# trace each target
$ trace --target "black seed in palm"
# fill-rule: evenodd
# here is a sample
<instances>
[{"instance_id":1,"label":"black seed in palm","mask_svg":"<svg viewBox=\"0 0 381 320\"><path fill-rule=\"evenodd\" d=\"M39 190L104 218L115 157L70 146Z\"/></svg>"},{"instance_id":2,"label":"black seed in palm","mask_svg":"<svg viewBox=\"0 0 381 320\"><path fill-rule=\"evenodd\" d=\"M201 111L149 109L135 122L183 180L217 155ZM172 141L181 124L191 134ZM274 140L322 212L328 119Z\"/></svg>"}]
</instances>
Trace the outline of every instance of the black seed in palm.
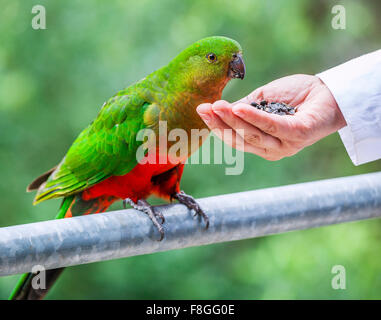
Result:
<instances>
[{"instance_id":1,"label":"black seed in palm","mask_svg":"<svg viewBox=\"0 0 381 320\"><path fill-rule=\"evenodd\" d=\"M294 115L296 111L296 107L291 106L286 104L282 102L267 102L266 100L262 100L259 104L255 102L252 102L251 105L256 108L260 110L262 110L266 112L281 115Z\"/></svg>"}]
</instances>

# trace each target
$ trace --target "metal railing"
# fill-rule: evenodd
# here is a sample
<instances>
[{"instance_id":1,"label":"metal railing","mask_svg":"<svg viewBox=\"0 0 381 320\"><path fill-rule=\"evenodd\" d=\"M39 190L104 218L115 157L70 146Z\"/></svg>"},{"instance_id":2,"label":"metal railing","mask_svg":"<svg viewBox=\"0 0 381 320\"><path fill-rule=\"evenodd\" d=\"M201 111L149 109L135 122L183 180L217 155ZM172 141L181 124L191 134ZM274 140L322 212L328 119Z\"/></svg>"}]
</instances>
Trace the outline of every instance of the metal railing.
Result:
<instances>
[{"instance_id":1,"label":"metal railing","mask_svg":"<svg viewBox=\"0 0 381 320\"><path fill-rule=\"evenodd\" d=\"M377 217L381 217L381 172L369 174L305 183L198 199L210 219L210 228L205 231L203 221L198 219L184 206L180 204L157 206L155 210L159 210L166 216L164 241L156 241L159 236L148 217L143 213L131 209L78 217L0 228L0 276L29 272L36 265L41 265L46 269L69 266L188 247L257 237L273 234Z\"/></svg>"}]
</instances>

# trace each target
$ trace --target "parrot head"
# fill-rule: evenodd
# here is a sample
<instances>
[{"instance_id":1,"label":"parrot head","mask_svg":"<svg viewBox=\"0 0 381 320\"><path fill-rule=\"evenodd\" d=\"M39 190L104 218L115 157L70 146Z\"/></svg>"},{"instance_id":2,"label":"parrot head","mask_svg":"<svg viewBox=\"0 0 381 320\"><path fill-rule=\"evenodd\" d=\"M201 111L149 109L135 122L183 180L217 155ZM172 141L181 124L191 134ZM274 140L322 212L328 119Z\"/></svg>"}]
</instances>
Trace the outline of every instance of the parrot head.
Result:
<instances>
[{"instance_id":1,"label":"parrot head","mask_svg":"<svg viewBox=\"0 0 381 320\"><path fill-rule=\"evenodd\" d=\"M185 87L195 89L200 91L210 92L213 88L221 92L229 80L236 78L243 79L245 75L245 65L242 56L242 49L237 41L225 37L215 36L202 39L194 43L180 53L170 64L172 70L171 74L176 74L174 81L181 83Z\"/></svg>"}]
</instances>

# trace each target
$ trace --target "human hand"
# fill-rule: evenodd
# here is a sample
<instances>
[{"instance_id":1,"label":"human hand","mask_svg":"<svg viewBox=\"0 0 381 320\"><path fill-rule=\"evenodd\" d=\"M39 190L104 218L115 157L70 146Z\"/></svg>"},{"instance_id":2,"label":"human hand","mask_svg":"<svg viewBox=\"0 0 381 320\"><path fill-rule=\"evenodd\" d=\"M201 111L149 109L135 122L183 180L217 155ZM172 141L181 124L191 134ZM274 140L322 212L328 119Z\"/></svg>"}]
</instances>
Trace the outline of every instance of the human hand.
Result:
<instances>
[{"instance_id":1,"label":"human hand","mask_svg":"<svg viewBox=\"0 0 381 320\"><path fill-rule=\"evenodd\" d=\"M202 104L196 109L200 116L212 131L220 138L233 147L246 152L250 152L272 161L278 160L296 153L326 136L346 126L345 120L332 94L325 84L316 76L299 74L285 77L271 82L266 85L255 90L246 97L232 104L226 101L221 100L211 104ZM268 113L251 106L251 102L258 103L263 100L274 102L282 102L298 108L295 115L280 115ZM224 129L232 129L234 134L224 134Z\"/></svg>"}]
</instances>

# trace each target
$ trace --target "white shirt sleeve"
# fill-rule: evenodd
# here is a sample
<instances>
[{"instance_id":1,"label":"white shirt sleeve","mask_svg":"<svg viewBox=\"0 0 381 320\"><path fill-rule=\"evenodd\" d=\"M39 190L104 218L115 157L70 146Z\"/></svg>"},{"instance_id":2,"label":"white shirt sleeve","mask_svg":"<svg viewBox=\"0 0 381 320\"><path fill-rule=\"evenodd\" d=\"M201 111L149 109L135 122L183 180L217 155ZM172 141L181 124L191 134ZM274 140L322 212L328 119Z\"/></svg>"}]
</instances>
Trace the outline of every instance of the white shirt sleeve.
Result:
<instances>
[{"instance_id":1,"label":"white shirt sleeve","mask_svg":"<svg viewBox=\"0 0 381 320\"><path fill-rule=\"evenodd\" d=\"M321 73L316 75L327 85L333 95L348 125L339 131L340 136L353 163L357 165L376 160L381 158L381 49L374 52L364 55Z\"/></svg>"}]
</instances>

